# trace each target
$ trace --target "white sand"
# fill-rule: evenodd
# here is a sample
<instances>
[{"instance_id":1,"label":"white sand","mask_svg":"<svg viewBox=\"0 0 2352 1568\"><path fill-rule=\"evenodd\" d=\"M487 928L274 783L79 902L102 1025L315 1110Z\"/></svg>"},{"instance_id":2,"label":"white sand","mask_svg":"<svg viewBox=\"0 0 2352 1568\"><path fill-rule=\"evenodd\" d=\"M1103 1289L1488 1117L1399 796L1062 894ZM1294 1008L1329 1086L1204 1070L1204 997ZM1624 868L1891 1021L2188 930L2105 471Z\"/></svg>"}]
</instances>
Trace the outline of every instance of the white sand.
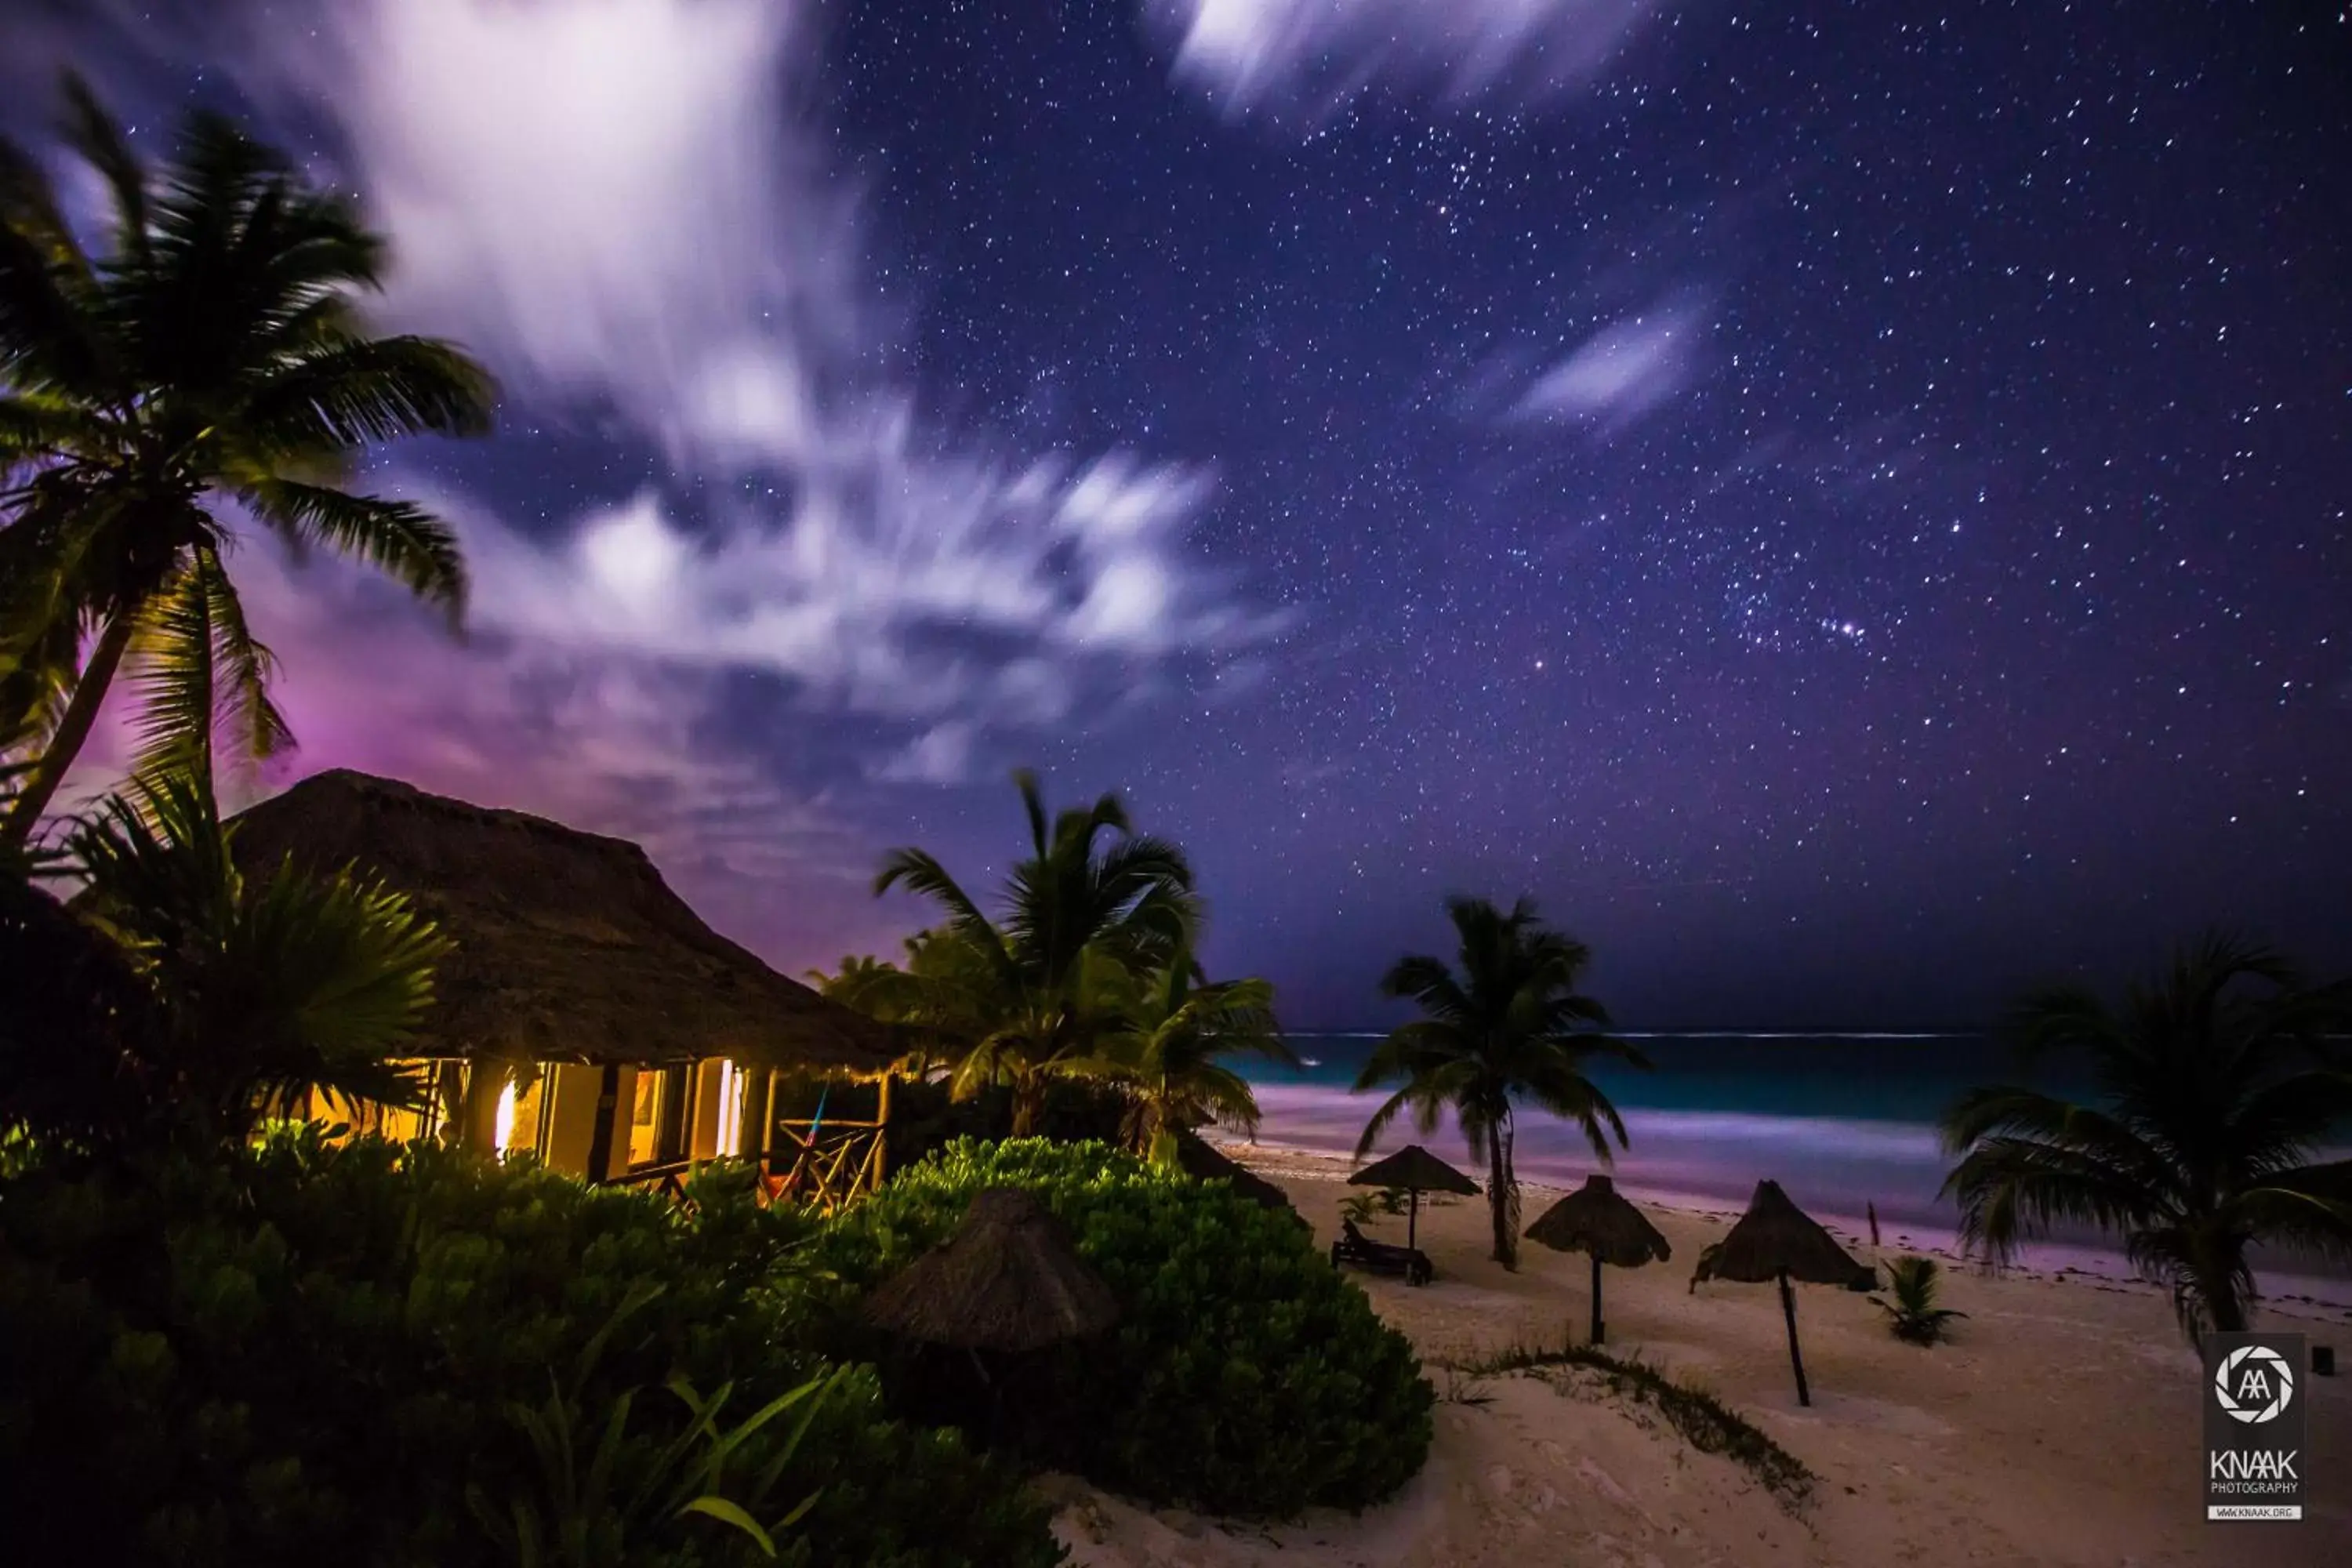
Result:
<instances>
[{"instance_id":1,"label":"white sand","mask_svg":"<svg viewBox=\"0 0 2352 1568\"><path fill-rule=\"evenodd\" d=\"M2157 1289L2090 1278L1948 1270L1945 1304L1969 1313L1947 1344L1927 1349L1897 1342L1863 1295L1801 1287L1798 1315L1813 1406L1796 1405L1777 1292L1769 1286L1686 1285L1699 1248L1727 1231L1734 1214L1652 1210L1675 1250L1666 1265L1605 1272L1608 1347L1703 1386L1753 1420L1821 1477L1815 1502L1794 1518L1736 1462L1697 1453L1650 1412L1601 1397L1586 1378L1554 1375L1465 1380L1431 1365L1441 1397L1430 1464L1400 1498L1358 1517L1328 1512L1268 1530L1139 1509L1065 1479L1047 1483L1064 1504L1056 1527L1082 1568L1234 1568L1262 1563L1346 1568L1501 1568L1931 1564L2352 1565L2352 1375L2310 1381L2307 1489L2316 1506L2302 1524L2207 1524L2201 1515L2200 1368ZM1430 1288L1351 1274L1430 1363L1586 1333L1589 1262L1529 1246L1517 1276L1488 1261L1484 1200L1423 1204L1418 1237L1441 1274ZM1283 1184L1325 1241L1335 1228L1346 1165L1323 1157L1242 1149L1233 1152ZM2262 1325L2309 1332L2352 1361L2352 1312L2284 1300L2267 1305ZM1559 1194L1528 1187L1524 1213L1530 1220ZM1404 1221L1388 1219L1372 1234L1402 1243Z\"/></svg>"}]
</instances>

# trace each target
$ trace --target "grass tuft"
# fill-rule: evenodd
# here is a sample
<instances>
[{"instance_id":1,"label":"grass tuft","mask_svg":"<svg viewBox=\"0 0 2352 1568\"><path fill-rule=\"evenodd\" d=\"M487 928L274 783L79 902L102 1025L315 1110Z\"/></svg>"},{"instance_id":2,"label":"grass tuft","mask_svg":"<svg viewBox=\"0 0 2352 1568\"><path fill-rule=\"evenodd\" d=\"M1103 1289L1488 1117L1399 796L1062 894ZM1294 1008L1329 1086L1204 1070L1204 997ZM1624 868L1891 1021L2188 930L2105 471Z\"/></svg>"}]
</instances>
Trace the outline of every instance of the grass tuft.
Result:
<instances>
[{"instance_id":1,"label":"grass tuft","mask_svg":"<svg viewBox=\"0 0 2352 1568\"><path fill-rule=\"evenodd\" d=\"M1594 1347L1571 1345L1564 1349L1513 1348L1488 1359L1449 1367L1449 1371L1475 1379L1566 1367L1597 1373L1610 1394L1655 1407L1674 1429L1701 1453L1724 1456L1748 1469L1789 1512L1800 1512L1811 1501L1818 1478L1804 1463L1708 1391L1672 1380L1658 1369L1635 1359L1615 1357Z\"/></svg>"}]
</instances>

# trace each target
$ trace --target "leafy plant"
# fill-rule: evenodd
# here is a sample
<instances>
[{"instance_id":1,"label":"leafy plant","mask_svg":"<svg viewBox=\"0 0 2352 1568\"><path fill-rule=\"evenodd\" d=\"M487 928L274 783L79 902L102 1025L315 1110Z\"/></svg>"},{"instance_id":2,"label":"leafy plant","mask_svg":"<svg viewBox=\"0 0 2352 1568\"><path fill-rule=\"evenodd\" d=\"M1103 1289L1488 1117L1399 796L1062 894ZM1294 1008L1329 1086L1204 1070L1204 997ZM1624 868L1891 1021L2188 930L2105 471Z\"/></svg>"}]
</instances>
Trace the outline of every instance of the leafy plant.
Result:
<instances>
[{"instance_id":1,"label":"leafy plant","mask_svg":"<svg viewBox=\"0 0 2352 1568\"><path fill-rule=\"evenodd\" d=\"M722 1430L718 1420L734 1388L725 1384L705 1400L685 1378L672 1378L667 1390L685 1405L691 1420L667 1443L642 1452L641 1462L629 1471L631 1411L638 1390L627 1388L613 1397L593 1446L582 1442L583 1398L606 1340L628 1315L660 1293L650 1284L631 1296L583 1351L569 1393L556 1386L541 1406L509 1405L509 1418L528 1441L536 1463L536 1485L499 1510L479 1485L467 1487L467 1503L489 1536L519 1568L617 1568L644 1560L647 1539L698 1516L739 1532L770 1560L778 1557L776 1537L796 1525L818 1500L814 1491L766 1526L758 1520L814 1420L848 1375L846 1368L809 1380L778 1395L738 1426ZM733 1486L726 1474L730 1459L772 1421L800 1406L801 1415L762 1468Z\"/></svg>"},{"instance_id":2,"label":"leafy plant","mask_svg":"<svg viewBox=\"0 0 2352 1568\"><path fill-rule=\"evenodd\" d=\"M1343 1219L1359 1226L1370 1223L1377 1217L1402 1215L1407 1210L1408 1194L1403 1189L1380 1189L1351 1194L1341 1200L1340 1212Z\"/></svg>"},{"instance_id":3,"label":"leafy plant","mask_svg":"<svg viewBox=\"0 0 2352 1568\"><path fill-rule=\"evenodd\" d=\"M535 1520L540 1551L553 1552L601 1445L614 1443L605 1502L635 1496L682 1441L670 1482L735 1502L768 1531L803 1497L816 1500L792 1527L806 1563L877 1568L1045 1567L1061 1555L1013 1468L943 1433L893 1420L870 1368L836 1369L779 1331L813 1283L802 1267L815 1222L790 1209L706 1204L691 1216L647 1194L588 1187L521 1159L495 1163L433 1144L329 1143L316 1126L199 1160L167 1152L141 1170L37 1163L0 1187L0 1514L26 1558L212 1565L338 1560L360 1568L488 1568L518 1560L517 1502ZM631 1565L767 1563L755 1538L703 1510L682 1531L629 1528ZM730 1412L757 1414L820 1378L825 1384L747 1432ZM468 1500L469 1487L516 1532L502 1550ZM569 1443L579 1470L568 1491L545 1457ZM581 1368L563 1390L562 1413L550 1413L549 1368Z\"/></svg>"},{"instance_id":4,"label":"leafy plant","mask_svg":"<svg viewBox=\"0 0 2352 1568\"><path fill-rule=\"evenodd\" d=\"M1898 1339L1922 1345L1932 1345L1943 1338L1950 1322L1966 1317L1966 1313L1936 1306L1942 1273L1935 1259L1916 1256L1904 1256L1888 1266L1890 1300L1873 1296L1873 1302L1889 1316L1891 1331Z\"/></svg>"},{"instance_id":5,"label":"leafy plant","mask_svg":"<svg viewBox=\"0 0 2352 1568\"><path fill-rule=\"evenodd\" d=\"M1579 1125L1601 1163L1610 1162L1609 1132L1622 1148L1626 1131L1614 1106L1584 1071L1588 1058L1603 1054L1646 1068L1648 1062L1633 1048L1601 1033L1610 1020L1601 1005L1576 989L1591 954L1585 945L1539 924L1534 904L1523 898L1507 913L1483 900L1454 899L1446 906L1458 937L1460 973L1435 956L1408 956L1393 965L1381 983L1387 995L1415 1000L1427 1016L1400 1027L1378 1044L1354 1086L1359 1092L1399 1084L1369 1120L1355 1151L1361 1159L1399 1114L1410 1110L1422 1134L1433 1133L1445 1110L1454 1112L1475 1158L1487 1163L1494 1259L1517 1268L1520 1198L1513 1162L1517 1102L1524 1100Z\"/></svg>"},{"instance_id":6,"label":"leafy plant","mask_svg":"<svg viewBox=\"0 0 2352 1568\"><path fill-rule=\"evenodd\" d=\"M958 1142L834 1222L819 1244L819 1258L842 1283L809 1298L843 1351L882 1358L896 1399L924 1393L914 1366L857 1326L856 1298L951 1231L975 1191L996 1184L1033 1187L1070 1228L1079 1251L1118 1295L1123 1318L1102 1341L1043 1353L1025 1379L1023 1441L1034 1459L1066 1467L1128 1494L1230 1514L1285 1516L1313 1503L1359 1510L1392 1493L1420 1468L1431 1440L1433 1392L1403 1336L1381 1322L1359 1289L1335 1272L1292 1218L1263 1208L1222 1184L1202 1184L1096 1144L1019 1141L992 1144Z\"/></svg>"},{"instance_id":7,"label":"leafy plant","mask_svg":"<svg viewBox=\"0 0 2352 1568\"><path fill-rule=\"evenodd\" d=\"M89 1148L142 1148L169 1130L234 1142L316 1089L336 1098L408 1105L422 1098L422 1086L393 1059L432 1001L434 969L449 946L399 895L347 873L318 879L287 866L248 876L231 858L231 835L198 779L169 776L136 783L129 795L111 798L69 836L70 867L85 884L71 915L20 882L0 892L0 970L19 974L11 997L31 998L33 1017L0 1026L0 1117Z\"/></svg>"},{"instance_id":8,"label":"leafy plant","mask_svg":"<svg viewBox=\"0 0 2352 1568\"><path fill-rule=\"evenodd\" d=\"M2030 995L2011 1015L2007 1028L2028 1065L2051 1057L2072 1058L2095 1071L2104 1103L2081 1105L2025 1086L1985 1087L1963 1096L1943 1117L1943 1142L1958 1161L1943 1186L1960 1205L1963 1241L1999 1260L2054 1223L2075 1222L2119 1236L2140 1274L2171 1288L2177 1319L2189 1337L2245 1329L2254 1291L2246 1249L2258 1241L2352 1256L2352 1188L2342 1167L2315 1163L2318 1149L2352 1118L2352 1074L2331 1035L2352 1022L2352 984L2310 988L2279 955L2217 934L2182 947L2153 984L2130 986L2116 1009L2080 987L2058 987Z\"/></svg>"}]
</instances>

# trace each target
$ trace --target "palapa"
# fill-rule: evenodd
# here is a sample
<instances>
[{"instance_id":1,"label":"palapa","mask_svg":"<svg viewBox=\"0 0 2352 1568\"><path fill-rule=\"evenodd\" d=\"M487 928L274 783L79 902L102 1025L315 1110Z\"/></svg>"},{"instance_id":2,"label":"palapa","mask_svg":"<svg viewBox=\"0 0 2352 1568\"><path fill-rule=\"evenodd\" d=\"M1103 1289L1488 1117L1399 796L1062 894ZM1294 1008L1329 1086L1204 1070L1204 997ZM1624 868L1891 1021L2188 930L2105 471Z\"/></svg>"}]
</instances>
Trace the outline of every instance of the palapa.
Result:
<instances>
[{"instance_id":1,"label":"palapa","mask_svg":"<svg viewBox=\"0 0 2352 1568\"><path fill-rule=\"evenodd\" d=\"M1671 1258L1671 1248L1666 1239L1638 1208L1616 1191L1612 1177L1595 1173L1577 1191L1564 1196L1525 1229L1526 1237L1559 1251L1589 1253L1591 1270L1591 1343L1603 1342L1601 1269L1603 1263L1624 1268Z\"/></svg>"},{"instance_id":2,"label":"palapa","mask_svg":"<svg viewBox=\"0 0 2352 1568\"><path fill-rule=\"evenodd\" d=\"M416 1055L651 1065L723 1057L749 1065L869 1079L887 1071L900 1048L888 1028L784 976L707 926L672 889L636 844L579 831L523 812L481 807L362 773L339 769L310 777L233 819L235 857L247 869L274 866L289 856L304 868L328 873L350 867L406 895L456 945L436 973L436 1003L417 1035Z\"/></svg>"},{"instance_id":3,"label":"palapa","mask_svg":"<svg viewBox=\"0 0 2352 1568\"><path fill-rule=\"evenodd\" d=\"M1393 1154L1355 1172L1348 1179L1349 1184L1372 1186L1386 1190L1403 1189L1409 1192L1408 1250L1414 1248L1416 1243L1418 1198L1423 1191L1446 1192L1467 1196L1478 1195L1480 1190L1473 1180L1419 1144L1411 1144Z\"/></svg>"},{"instance_id":4,"label":"palapa","mask_svg":"<svg viewBox=\"0 0 2352 1568\"><path fill-rule=\"evenodd\" d=\"M1810 1405L1810 1396L1800 1351L1791 1280L1847 1287L1864 1273L1863 1268L1823 1227L1796 1206L1775 1181L1759 1181L1748 1208L1724 1240L1703 1251L1693 1283L1716 1277L1747 1283L1778 1279L1800 1403Z\"/></svg>"},{"instance_id":5,"label":"palapa","mask_svg":"<svg viewBox=\"0 0 2352 1568\"><path fill-rule=\"evenodd\" d=\"M1081 1258L1059 1220L1027 1189L998 1186L976 1194L958 1231L877 1289L865 1303L865 1316L873 1325L908 1339L961 1349L1016 1354L1102 1333L1118 1321L1118 1305L1110 1289Z\"/></svg>"},{"instance_id":6,"label":"palapa","mask_svg":"<svg viewBox=\"0 0 2352 1568\"><path fill-rule=\"evenodd\" d=\"M1238 1194L1261 1206L1301 1218L1282 1188L1234 1160L1188 1129L1177 1134L1178 1163L1187 1175L1202 1182L1222 1180L1230 1182Z\"/></svg>"}]
</instances>

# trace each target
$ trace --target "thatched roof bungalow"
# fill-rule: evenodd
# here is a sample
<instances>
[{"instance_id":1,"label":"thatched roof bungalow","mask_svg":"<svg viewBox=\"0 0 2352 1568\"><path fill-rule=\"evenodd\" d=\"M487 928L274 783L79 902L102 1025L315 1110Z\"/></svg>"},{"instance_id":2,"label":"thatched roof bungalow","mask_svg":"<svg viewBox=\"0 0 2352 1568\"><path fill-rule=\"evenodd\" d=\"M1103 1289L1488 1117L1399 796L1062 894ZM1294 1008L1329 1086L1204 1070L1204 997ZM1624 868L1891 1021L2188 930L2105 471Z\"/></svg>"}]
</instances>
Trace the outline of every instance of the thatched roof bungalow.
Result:
<instances>
[{"instance_id":1,"label":"thatched roof bungalow","mask_svg":"<svg viewBox=\"0 0 2352 1568\"><path fill-rule=\"evenodd\" d=\"M767 1147L764 1094L770 1073L782 1068L864 1079L887 1074L898 1049L888 1029L782 974L711 929L669 888L640 847L516 811L483 807L365 773L339 769L310 777L234 818L236 858L249 868L291 859L323 873L352 867L409 896L457 945L437 973L436 999L417 1054L440 1065L450 1113L501 1148L534 1148L551 1163L601 1178L719 1153L757 1152Z\"/></svg>"}]
</instances>

